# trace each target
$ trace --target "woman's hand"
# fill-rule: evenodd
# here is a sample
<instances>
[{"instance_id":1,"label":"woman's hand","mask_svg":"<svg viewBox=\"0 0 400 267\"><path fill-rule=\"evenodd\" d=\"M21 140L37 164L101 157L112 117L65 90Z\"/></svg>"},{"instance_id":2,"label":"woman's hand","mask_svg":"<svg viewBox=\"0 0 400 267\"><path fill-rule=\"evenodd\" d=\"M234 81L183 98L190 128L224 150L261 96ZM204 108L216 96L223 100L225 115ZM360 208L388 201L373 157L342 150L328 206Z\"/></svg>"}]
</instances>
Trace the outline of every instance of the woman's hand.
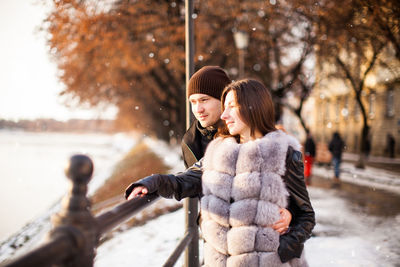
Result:
<instances>
[{"instance_id":1,"label":"woman's hand","mask_svg":"<svg viewBox=\"0 0 400 267\"><path fill-rule=\"evenodd\" d=\"M280 235L284 234L288 231L289 227L292 217L291 213L286 209L285 208L281 208L280 211L280 219L271 226L274 230L280 233Z\"/></svg>"},{"instance_id":2,"label":"woman's hand","mask_svg":"<svg viewBox=\"0 0 400 267\"><path fill-rule=\"evenodd\" d=\"M146 187L142 186L138 186L134 188L130 194L127 199L128 200L132 199L138 196L142 196L147 194L148 193L148 189Z\"/></svg>"}]
</instances>

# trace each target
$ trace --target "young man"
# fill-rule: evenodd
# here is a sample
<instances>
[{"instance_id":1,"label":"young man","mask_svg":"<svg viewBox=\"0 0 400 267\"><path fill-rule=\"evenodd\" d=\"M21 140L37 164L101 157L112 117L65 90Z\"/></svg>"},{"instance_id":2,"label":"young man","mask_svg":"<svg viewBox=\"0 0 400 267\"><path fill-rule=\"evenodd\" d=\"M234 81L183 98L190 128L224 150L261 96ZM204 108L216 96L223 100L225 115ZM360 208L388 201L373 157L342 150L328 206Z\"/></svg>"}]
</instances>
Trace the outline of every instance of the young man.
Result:
<instances>
[{"instance_id":1,"label":"young man","mask_svg":"<svg viewBox=\"0 0 400 267\"><path fill-rule=\"evenodd\" d=\"M156 192L161 196L169 198L174 197L178 200L188 197L201 197L201 178L202 174L201 163L207 145L213 138L217 130L221 114L221 105L220 98L223 90L231 81L223 69L216 66L206 66L197 71L191 78L188 85L188 93L193 113L196 119L183 137L182 148L185 165L190 168L183 173L172 175L155 174L130 185L126 190L125 197L130 199L139 195ZM273 225L274 229L281 233L278 252L282 262L286 262L301 255L305 241L311 236L311 232L315 224L314 212L309 199L304 180L301 154L293 153L287 155L287 164L295 164L301 167L299 173L287 172L283 178L290 196L288 210L282 208L281 219ZM287 228L291 219L290 229Z\"/></svg>"},{"instance_id":2,"label":"young man","mask_svg":"<svg viewBox=\"0 0 400 267\"><path fill-rule=\"evenodd\" d=\"M203 158L205 150L208 144L213 138L217 131L218 125L222 121L220 120L221 112L221 103L220 99L223 90L231 81L223 69L215 66L205 66L194 74L189 81L188 90L189 99L193 113L196 119L191 125L185 134L182 141L182 149L184 162L187 169Z\"/></svg>"}]
</instances>

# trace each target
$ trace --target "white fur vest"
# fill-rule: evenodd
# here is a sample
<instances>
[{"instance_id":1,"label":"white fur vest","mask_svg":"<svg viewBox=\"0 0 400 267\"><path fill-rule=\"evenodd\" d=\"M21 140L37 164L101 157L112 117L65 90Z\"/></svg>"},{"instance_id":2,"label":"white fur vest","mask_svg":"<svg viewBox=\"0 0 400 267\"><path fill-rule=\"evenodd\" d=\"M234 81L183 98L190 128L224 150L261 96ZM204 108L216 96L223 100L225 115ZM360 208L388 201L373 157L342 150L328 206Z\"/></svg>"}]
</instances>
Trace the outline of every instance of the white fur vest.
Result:
<instances>
[{"instance_id":1,"label":"white fur vest","mask_svg":"<svg viewBox=\"0 0 400 267\"><path fill-rule=\"evenodd\" d=\"M270 133L261 138L239 145L234 138L217 138L208 145L203 162L202 186L204 195L201 200L201 230L205 241L204 250L205 266L226 266L230 267L237 266L290 266L290 263L282 264L277 251L279 244L279 233L273 230L270 226L280 218L279 209L287 206L288 193L281 177L286 173L286 156L288 147L292 146L295 150L300 150L300 144L296 139L279 130Z\"/></svg>"}]
</instances>

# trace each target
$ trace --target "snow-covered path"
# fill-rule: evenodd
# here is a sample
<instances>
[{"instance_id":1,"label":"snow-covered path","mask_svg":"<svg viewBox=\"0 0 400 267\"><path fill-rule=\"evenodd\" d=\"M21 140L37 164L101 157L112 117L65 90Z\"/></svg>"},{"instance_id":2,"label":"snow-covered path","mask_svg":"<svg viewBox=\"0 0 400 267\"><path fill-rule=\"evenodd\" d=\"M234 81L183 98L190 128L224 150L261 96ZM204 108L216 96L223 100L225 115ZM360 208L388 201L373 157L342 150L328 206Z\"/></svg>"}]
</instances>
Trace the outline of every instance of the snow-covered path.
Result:
<instances>
[{"instance_id":1,"label":"snow-covered path","mask_svg":"<svg viewBox=\"0 0 400 267\"><path fill-rule=\"evenodd\" d=\"M316 215L317 223L312 236L305 244L305 253L310 267L341 266L345 267L384 266L400 266L400 212L389 215L380 216L368 214L361 204L355 201L351 197L352 192L346 192L335 189L309 186L309 193ZM95 266L162 266L183 235L184 221L184 211L181 209L173 213L163 216L140 227L134 228L116 237L99 247ZM345 163L341 166L343 170L343 180L351 184L366 186L374 190L384 189L399 195L400 201L400 180L397 174L368 167L364 170L359 170L353 167L353 164ZM315 174L329 180L332 170L328 168L315 166ZM168 150L158 149L158 153L166 159L172 154ZM160 148L160 143L149 143L150 147L154 146ZM176 265L182 266L182 256ZM178 162L171 166L179 166ZM380 193L385 195L385 190ZM350 196L344 197L346 193Z\"/></svg>"},{"instance_id":2,"label":"snow-covered path","mask_svg":"<svg viewBox=\"0 0 400 267\"><path fill-rule=\"evenodd\" d=\"M152 220L142 226L136 227L122 233L106 242L99 247L97 251L97 255L95 261L95 267L126 266L162 266L178 244L180 239L183 237L185 228L184 209L179 209L177 211L161 216L154 220ZM182 258L176 265L177 266L182 266Z\"/></svg>"},{"instance_id":3,"label":"snow-covered path","mask_svg":"<svg viewBox=\"0 0 400 267\"><path fill-rule=\"evenodd\" d=\"M400 260L400 215L393 217L378 217L358 212L356 207L352 207L352 203L336 195L334 190L310 187L309 192L316 214L317 224L314 230L314 235L305 243L305 251L310 267L325 266L361 267L370 266L399 266ZM98 249L95 265L96 267L117 266L162 266L183 235L184 223L184 211L181 209L175 212L162 216L142 226L133 228L117 236L101 245ZM176 265L182 266L182 258Z\"/></svg>"},{"instance_id":4,"label":"snow-covered path","mask_svg":"<svg viewBox=\"0 0 400 267\"><path fill-rule=\"evenodd\" d=\"M314 236L305 243L306 257L311 266L396 266L400 263L400 214L393 217L383 217L373 216L359 212L357 207L350 201L337 196L334 191L314 187L310 187L309 191L311 199L316 215L317 224L313 232Z\"/></svg>"},{"instance_id":5,"label":"snow-covered path","mask_svg":"<svg viewBox=\"0 0 400 267\"><path fill-rule=\"evenodd\" d=\"M354 184L385 190L398 194L400 194L400 177L398 173L367 166L363 169L356 168L354 163L342 162L341 167L341 172L340 176L341 180ZM333 168L324 166L313 166L313 174L317 176L329 179L333 178Z\"/></svg>"}]
</instances>

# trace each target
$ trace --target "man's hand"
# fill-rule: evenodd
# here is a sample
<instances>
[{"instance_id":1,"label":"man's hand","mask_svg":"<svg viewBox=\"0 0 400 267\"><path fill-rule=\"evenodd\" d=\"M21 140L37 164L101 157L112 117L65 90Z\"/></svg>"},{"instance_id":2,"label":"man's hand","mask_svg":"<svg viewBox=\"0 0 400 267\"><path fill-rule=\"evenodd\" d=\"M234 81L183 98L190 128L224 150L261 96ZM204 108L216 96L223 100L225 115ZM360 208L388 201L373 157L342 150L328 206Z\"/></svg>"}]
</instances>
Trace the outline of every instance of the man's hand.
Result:
<instances>
[{"instance_id":1,"label":"man's hand","mask_svg":"<svg viewBox=\"0 0 400 267\"><path fill-rule=\"evenodd\" d=\"M138 196L142 196L147 194L148 193L148 189L146 187L142 186L138 186L136 187L135 187L127 198L127 200L129 200L134 198Z\"/></svg>"},{"instance_id":2,"label":"man's hand","mask_svg":"<svg viewBox=\"0 0 400 267\"><path fill-rule=\"evenodd\" d=\"M287 210L288 209L283 208L281 209L280 210L280 219L272 225L272 228L276 231L280 233L280 235L285 234L287 231L289 227L292 217L291 213Z\"/></svg>"}]
</instances>

